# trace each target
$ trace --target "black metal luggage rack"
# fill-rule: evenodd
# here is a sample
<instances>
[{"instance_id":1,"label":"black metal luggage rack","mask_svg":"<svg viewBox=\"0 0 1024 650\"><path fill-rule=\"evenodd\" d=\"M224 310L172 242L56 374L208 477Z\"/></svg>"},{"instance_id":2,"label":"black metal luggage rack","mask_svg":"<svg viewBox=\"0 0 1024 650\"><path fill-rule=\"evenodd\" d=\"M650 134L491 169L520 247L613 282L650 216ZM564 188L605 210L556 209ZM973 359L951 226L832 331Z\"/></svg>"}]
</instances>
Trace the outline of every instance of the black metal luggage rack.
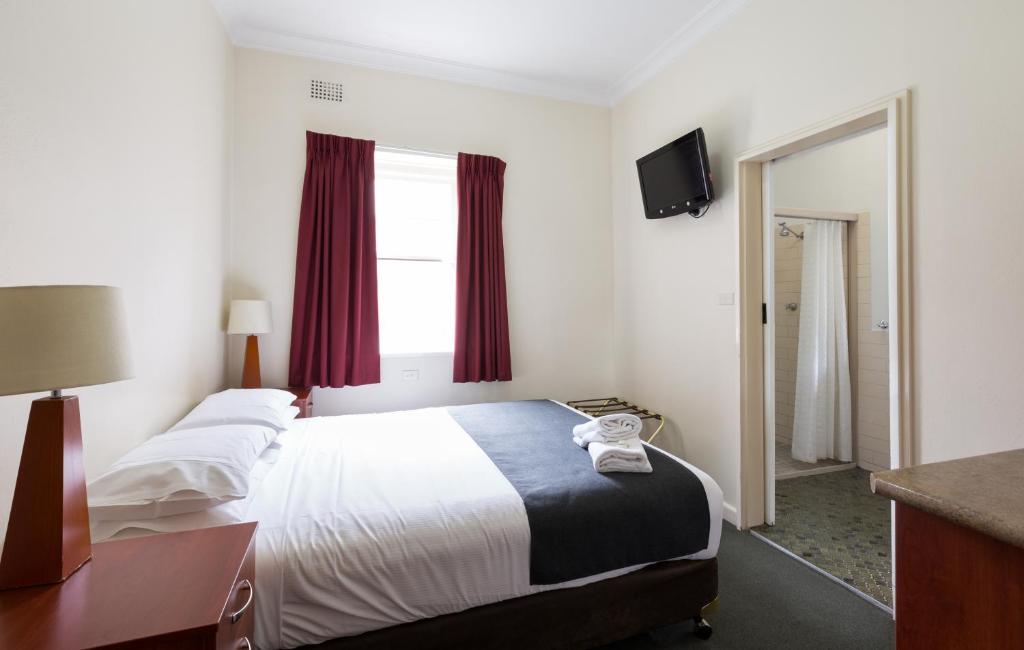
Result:
<instances>
[{"instance_id":1,"label":"black metal luggage rack","mask_svg":"<svg viewBox=\"0 0 1024 650\"><path fill-rule=\"evenodd\" d=\"M587 399L566 401L567 405L594 417L613 414L632 414L637 416L642 420L654 419L659 422L657 428L645 442L651 443L664 427L665 421L663 416L617 397Z\"/></svg>"}]
</instances>

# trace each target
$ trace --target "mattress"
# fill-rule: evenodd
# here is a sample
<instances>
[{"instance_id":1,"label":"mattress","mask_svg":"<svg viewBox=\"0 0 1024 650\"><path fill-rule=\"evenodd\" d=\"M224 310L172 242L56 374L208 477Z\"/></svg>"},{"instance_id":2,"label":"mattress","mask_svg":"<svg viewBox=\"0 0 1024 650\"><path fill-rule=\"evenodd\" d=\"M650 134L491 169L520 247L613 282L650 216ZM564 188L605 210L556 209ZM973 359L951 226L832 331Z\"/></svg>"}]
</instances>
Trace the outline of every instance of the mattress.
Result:
<instances>
[{"instance_id":1,"label":"mattress","mask_svg":"<svg viewBox=\"0 0 1024 650\"><path fill-rule=\"evenodd\" d=\"M638 570L639 565L554 585L530 585L530 530L522 498L497 467L442 407L399 412L300 419L278 437L276 450L254 470L254 486L248 499L196 514L118 525L118 529L94 530L94 538L138 534L142 529L166 531L237 521L257 520L256 645L261 648L289 648L369 631L543 591L581 585ZM718 485L701 470L676 459L692 470L704 486L712 523L706 548L685 558L704 559L716 556L721 531L722 493Z\"/></svg>"}]
</instances>

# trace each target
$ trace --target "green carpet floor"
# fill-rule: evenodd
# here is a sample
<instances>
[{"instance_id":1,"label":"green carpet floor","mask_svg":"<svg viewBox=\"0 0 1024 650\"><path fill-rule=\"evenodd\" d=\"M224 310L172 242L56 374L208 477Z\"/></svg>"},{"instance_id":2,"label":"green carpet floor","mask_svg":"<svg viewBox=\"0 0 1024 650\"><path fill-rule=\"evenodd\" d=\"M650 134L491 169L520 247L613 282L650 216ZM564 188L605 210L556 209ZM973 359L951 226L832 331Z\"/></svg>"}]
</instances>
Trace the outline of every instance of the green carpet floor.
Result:
<instances>
[{"instance_id":1,"label":"green carpet floor","mask_svg":"<svg viewBox=\"0 0 1024 650\"><path fill-rule=\"evenodd\" d=\"M776 525L756 528L758 533L880 602L892 607L890 512L890 502L871 493L868 472L861 468L791 479L776 482Z\"/></svg>"},{"instance_id":2,"label":"green carpet floor","mask_svg":"<svg viewBox=\"0 0 1024 650\"><path fill-rule=\"evenodd\" d=\"M707 618L714 628L712 639L702 641L692 636L692 624L686 623L661 629L606 646L603 650L717 650L732 649L883 650L893 648L893 623L890 615L838 584L746 533L737 531L729 524L725 524L719 558L720 599L718 610Z\"/></svg>"}]
</instances>

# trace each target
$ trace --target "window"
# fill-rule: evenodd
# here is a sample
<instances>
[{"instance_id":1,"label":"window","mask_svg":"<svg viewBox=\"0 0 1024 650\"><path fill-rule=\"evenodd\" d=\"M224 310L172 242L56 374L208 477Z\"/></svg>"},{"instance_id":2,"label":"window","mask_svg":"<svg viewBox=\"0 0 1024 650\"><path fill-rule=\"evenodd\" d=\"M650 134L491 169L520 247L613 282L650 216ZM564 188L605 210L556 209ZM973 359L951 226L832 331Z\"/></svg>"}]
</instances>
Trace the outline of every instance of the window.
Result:
<instances>
[{"instance_id":1,"label":"window","mask_svg":"<svg viewBox=\"0 0 1024 650\"><path fill-rule=\"evenodd\" d=\"M380 337L381 354L408 354L452 352L454 347L455 295L455 261L457 229L456 160L452 158L377 149L375 153L376 232Z\"/></svg>"}]
</instances>

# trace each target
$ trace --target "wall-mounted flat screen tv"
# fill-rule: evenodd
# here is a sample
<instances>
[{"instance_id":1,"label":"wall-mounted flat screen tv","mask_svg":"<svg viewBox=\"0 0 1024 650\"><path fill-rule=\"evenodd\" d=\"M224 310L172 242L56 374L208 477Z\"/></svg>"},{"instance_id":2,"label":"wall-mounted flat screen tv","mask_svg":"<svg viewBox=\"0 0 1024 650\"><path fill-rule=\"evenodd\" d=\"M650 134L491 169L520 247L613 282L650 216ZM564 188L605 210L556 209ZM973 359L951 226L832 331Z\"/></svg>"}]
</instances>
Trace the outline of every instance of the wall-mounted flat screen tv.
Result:
<instances>
[{"instance_id":1,"label":"wall-mounted flat screen tv","mask_svg":"<svg viewBox=\"0 0 1024 650\"><path fill-rule=\"evenodd\" d=\"M664 218L686 212L694 216L702 216L701 210L715 200L703 129L697 129L643 157L636 161L646 217L650 219Z\"/></svg>"}]
</instances>

